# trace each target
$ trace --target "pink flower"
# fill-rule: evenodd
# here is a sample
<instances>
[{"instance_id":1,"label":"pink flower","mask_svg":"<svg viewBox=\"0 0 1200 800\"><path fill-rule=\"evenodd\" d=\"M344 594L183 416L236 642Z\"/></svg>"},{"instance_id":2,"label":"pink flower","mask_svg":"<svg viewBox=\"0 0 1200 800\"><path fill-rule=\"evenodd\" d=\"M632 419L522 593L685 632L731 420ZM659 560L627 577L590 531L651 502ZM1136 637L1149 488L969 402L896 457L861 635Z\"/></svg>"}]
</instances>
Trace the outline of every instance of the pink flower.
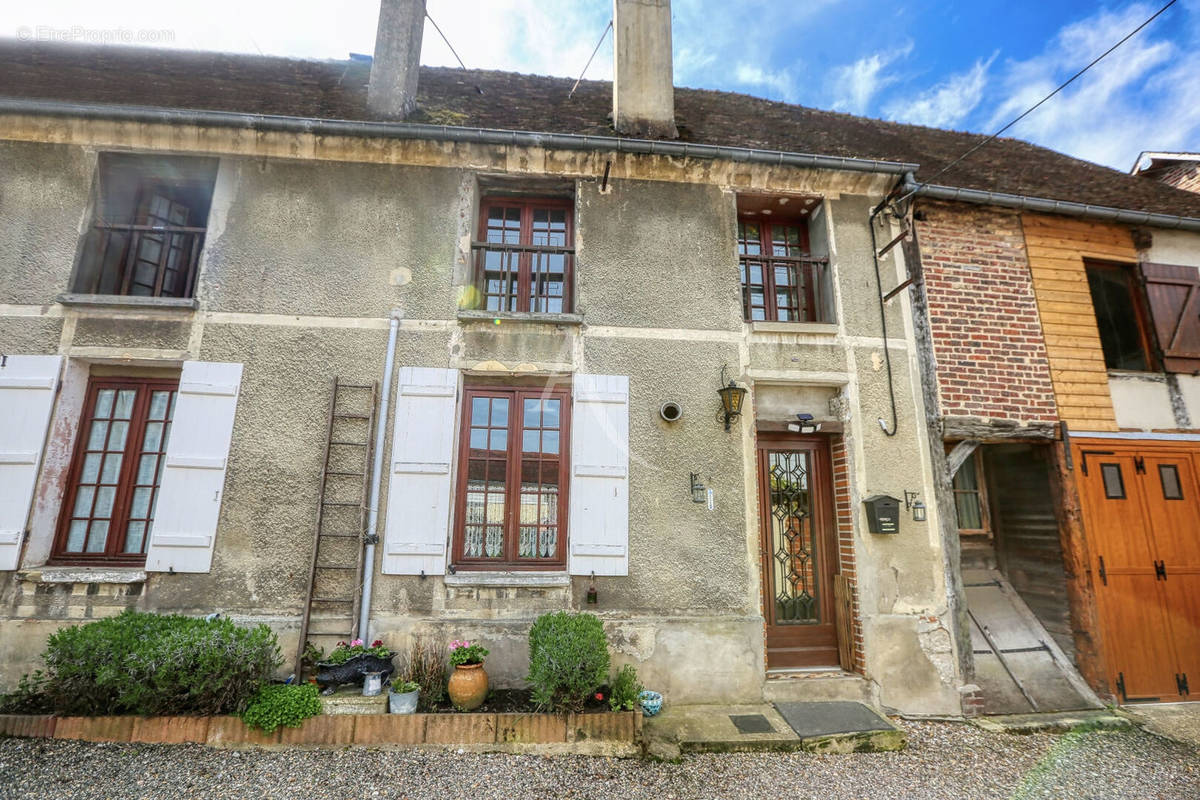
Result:
<instances>
[{"instance_id":1,"label":"pink flower","mask_svg":"<svg viewBox=\"0 0 1200 800\"><path fill-rule=\"evenodd\" d=\"M351 647L361 647L364 643L362 639L354 639L350 644Z\"/></svg>"}]
</instances>

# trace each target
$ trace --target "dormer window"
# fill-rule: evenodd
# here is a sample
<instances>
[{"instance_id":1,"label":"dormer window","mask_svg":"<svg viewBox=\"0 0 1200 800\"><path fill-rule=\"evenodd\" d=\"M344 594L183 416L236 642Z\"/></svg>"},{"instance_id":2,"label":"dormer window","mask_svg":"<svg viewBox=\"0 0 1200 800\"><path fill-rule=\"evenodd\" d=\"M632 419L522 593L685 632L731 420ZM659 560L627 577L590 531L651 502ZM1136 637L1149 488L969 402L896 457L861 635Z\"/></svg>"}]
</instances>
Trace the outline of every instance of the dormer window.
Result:
<instances>
[{"instance_id":1,"label":"dormer window","mask_svg":"<svg viewBox=\"0 0 1200 800\"><path fill-rule=\"evenodd\" d=\"M748 321L797 322L827 322L831 320L829 299L828 258L814 253L810 228L821 207L819 198L746 196L738 198L737 242L744 317Z\"/></svg>"},{"instance_id":2,"label":"dormer window","mask_svg":"<svg viewBox=\"0 0 1200 800\"><path fill-rule=\"evenodd\" d=\"M99 162L94 215L90 229L85 235L72 291L83 294L175 298L193 297L199 259L203 247L218 160L207 158L143 156L124 154L102 154Z\"/></svg>"}]
</instances>

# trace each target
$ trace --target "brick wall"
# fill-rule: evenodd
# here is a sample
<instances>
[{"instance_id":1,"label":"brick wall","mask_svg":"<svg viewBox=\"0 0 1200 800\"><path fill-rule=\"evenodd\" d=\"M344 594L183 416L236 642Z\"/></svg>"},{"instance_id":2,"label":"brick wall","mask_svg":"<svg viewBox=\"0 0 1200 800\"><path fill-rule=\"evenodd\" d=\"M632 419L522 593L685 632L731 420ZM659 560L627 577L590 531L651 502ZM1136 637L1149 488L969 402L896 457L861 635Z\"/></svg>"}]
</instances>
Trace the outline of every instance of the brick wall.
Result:
<instances>
[{"instance_id":1,"label":"brick wall","mask_svg":"<svg viewBox=\"0 0 1200 800\"><path fill-rule=\"evenodd\" d=\"M1184 162L1170 168L1162 170L1160 174L1154 175L1156 179L1180 189L1193 192L1200 193L1200 162Z\"/></svg>"},{"instance_id":2,"label":"brick wall","mask_svg":"<svg viewBox=\"0 0 1200 800\"><path fill-rule=\"evenodd\" d=\"M853 511L851 499L849 461L844 439L840 434L830 438L832 466L835 522L839 551L839 572L848 579L852 592L852 626L854 642L854 671L863 674L865 665L861 616L857 586L856 562L854 546Z\"/></svg>"},{"instance_id":3,"label":"brick wall","mask_svg":"<svg viewBox=\"0 0 1200 800\"><path fill-rule=\"evenodd\" d=\"M919 207L926 219L915 222L928 300L941 410L943 416L967 416L1028 422L1053 422L1057 416L1048 363L1031 280L1019 214L964 204L924 202Z\"/></svg>"}]
</instances>

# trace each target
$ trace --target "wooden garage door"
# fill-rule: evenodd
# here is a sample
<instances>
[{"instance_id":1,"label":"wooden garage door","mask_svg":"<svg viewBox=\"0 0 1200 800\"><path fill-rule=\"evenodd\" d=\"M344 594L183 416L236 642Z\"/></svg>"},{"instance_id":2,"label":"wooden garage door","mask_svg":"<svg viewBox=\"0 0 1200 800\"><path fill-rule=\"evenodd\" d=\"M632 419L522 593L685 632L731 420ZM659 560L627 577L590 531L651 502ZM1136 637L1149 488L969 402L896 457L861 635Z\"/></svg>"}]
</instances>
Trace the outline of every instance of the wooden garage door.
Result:
<instances>
[{"instance_id":1,"label":"wooden garage door","mask_svg":"<svg viewBox=\"0 0 1200 800\"><path fill-rule=\"evenodd\" d=\"M1188 695L1187 675L1200 676L1200 598L1196 597L1200 582L1200 508L1193 457L1187 452L1152 451L1082 446L1079 455L1084 514L1110 684L1122 700L1177 700Z\"/></svg>"}]
</instances>

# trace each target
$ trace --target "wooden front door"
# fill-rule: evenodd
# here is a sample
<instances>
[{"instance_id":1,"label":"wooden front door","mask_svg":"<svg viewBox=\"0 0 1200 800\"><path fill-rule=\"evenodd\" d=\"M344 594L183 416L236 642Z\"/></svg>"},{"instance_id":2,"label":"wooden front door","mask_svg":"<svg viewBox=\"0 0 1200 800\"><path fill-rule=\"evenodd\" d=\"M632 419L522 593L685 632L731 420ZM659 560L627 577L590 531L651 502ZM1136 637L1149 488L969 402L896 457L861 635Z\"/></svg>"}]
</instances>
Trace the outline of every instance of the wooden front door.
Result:
<instances>
[{"instance_id":1,"label":"wooden front door","mask_svg":"<svg viewBox=\"0 0 1200 800\"><path fill-rule=\"evenodd\" d=\"M1200 678L1200 557L1200 497L1191 453L1084 445L1080 451L1081 464L1086 463L1086 472L1080 476L1084 514L1109 682L1121 701L1188 699L1190 680Z\"/></svg>"},{"instance_id":2,"label":"wooden front door","mask_svg":"<svg viewBox=\"0 0 1200 800\"><path fill-rule=\"evenodd\" d=\"M823 666L835 667L839 664L832 575L836 572L836 545L833 526L829 452L827 442L819 438L790 437L760 434L758 446L763 602L766 631L767 668L772 669Z\"/></svg>"}]
</instances>

